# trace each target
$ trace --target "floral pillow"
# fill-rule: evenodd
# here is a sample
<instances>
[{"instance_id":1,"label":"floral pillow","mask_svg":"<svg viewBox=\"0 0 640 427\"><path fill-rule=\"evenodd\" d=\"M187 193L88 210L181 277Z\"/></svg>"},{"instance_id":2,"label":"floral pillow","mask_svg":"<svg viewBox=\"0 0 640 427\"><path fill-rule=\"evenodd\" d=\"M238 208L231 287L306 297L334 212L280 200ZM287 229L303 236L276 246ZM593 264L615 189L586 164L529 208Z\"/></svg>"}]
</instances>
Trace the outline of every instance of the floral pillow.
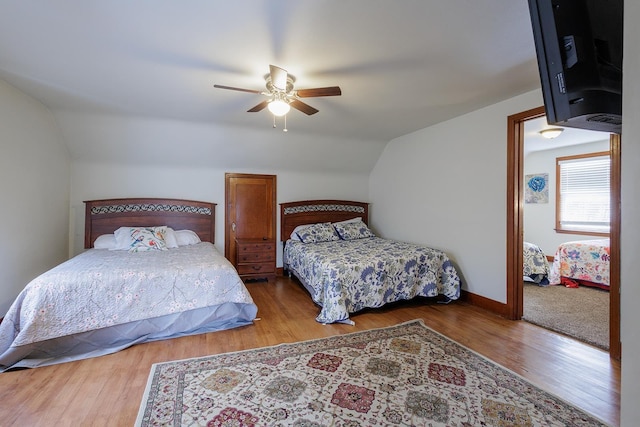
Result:
<instances>
[{"instance_id":1,"label":"floral pillow","mask_svg":"<svg viewBox=\"0 0 640 427\"><path fill-rule=\"evenodd\" d=\"M375 237L375 235L367 226L364 222L352 222L348 223L338 223L334 224L334 226L341 239L346 240L360 239L363 238Z\"/></svg>"},{"instance_id":2,"label":"floral pillow","mask_svg":"<svg viewBox=\"0 0 640 427\"><path fill-rule=\"evenodd\" d=\"M340 237L331 223L327 222L328 223L320 223L309 226L297 232L299 239L304 243L314 243L334 241L340 240Z\"/></svg>"},{"instance_id":3,"label":"floral pillow","mask_svg":"<svg viewBox=\"0 0 640 427\"><path fill-rule=\"evenodd\" d=\"M115 231L116 244L117 244L116 250L127 250L130 252L138 252L156 250L168 250L165 238L168 228L165 226L158 227L122 227Z\"/></svg>"},{"instance_id":4,"label":"floral pillow","mask_svg":"<svg viewBox=\"0 0 640 427\"><path fill-rule=\"evenodd\" d=\"M298 232L302 232L302 230L314 224L304 224L302 225L296 226L290 235L290 239L297 241L301 241L299 237Z\"/></svg>"}]
</instances>

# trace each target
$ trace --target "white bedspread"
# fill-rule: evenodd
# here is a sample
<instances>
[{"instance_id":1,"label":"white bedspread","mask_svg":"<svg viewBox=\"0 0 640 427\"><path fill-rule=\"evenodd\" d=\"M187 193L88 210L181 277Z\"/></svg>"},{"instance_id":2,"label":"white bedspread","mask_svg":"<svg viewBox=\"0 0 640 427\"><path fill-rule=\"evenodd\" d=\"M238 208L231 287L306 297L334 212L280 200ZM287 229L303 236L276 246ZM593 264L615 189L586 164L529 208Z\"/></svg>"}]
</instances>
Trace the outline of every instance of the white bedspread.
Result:
<instances>
[{"instance_id":1,"label":"white bedspread","mask_svg":"<svg viewBox=\"0 0 640 427\"><path fill-rule=\"evenodd\" d=\"M61 264L38 277L26 286L8 311L0 327L0 358L9 349L47 340L129 323L207 307L215 307L225 303L254 306L247 313L258 311L250 295L233 266L215 248L213 244L203 243L164 251L134 252L91 249Z\"/></svg>"}]
</instances>

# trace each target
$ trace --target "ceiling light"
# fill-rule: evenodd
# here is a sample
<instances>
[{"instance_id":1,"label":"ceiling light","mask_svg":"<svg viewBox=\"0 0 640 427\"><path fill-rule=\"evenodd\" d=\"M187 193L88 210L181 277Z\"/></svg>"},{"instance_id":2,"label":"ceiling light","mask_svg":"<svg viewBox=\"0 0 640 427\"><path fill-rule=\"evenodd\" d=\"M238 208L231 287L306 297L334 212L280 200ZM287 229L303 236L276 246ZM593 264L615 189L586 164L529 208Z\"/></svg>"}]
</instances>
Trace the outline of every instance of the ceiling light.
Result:
<instances>
[{"instance_id":1,"label":"ceiling light","mask_svg":"<svg viewBox=\"0 0 640 427\"><path fill-rule=\"evenodd\" d=\"M274 115L279 117L285 115L289 112L290 108L289 104L283 100L277 99L269 103L268 106L269 111Z\"/></svg>"},{"instance_id":2,"label":"ceiling light","mask_svg":"<svg viewBox=\"0 0 640 427\"><path fill-rule=\"evenodd\" d=\"M562 133L564 129L562 128L546 128L548 129L544 129L539 132L544 138L548 139L552 139L557 137Z\"/></svg>"}]
</instances>

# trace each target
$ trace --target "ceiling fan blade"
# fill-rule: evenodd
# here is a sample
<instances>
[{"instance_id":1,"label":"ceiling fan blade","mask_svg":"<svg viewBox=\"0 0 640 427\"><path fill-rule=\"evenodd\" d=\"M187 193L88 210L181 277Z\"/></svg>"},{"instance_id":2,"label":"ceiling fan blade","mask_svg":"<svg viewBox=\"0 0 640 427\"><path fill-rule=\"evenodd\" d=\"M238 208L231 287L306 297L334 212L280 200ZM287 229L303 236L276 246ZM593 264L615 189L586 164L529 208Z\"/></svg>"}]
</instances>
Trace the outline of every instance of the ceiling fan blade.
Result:
<instances>
[{"instance_id":1,"label":"ceiling fan blade","mask_svg":"<svg viewBox=\"0 0 640 427\"><path fill-rule=\"evenodd\" d=\"M271 82L274 87L279 90L284 91L286 90L288 73L287 71L279 67L272 65L270 65Z\"/></svg>"},{"instance_id":2,"label":"ceiling fan blade","mask_svg":"<svg viewBox=\"0 0 640 427\"><path fill-rule=\"evenodd\" d=\"M256 90L246 89L233 87L220 85L215 84L214 87L216 88L232 90L245 92L252 93L260 94L263 92Z\"/></svg>"},{"instance_id":3,"label":"ceiling fan blade","mask_svg":"<svg viewBox=\"0 0 640 427\"><path fill-rule=\"evenodd\" d=\"M308 115L311 115L316 113L320 110L318 110L303 102L296 99L294 99L290 101L289 105L294 108Z\"/></svg>"},{"instance_id":4,"label":"ceiling fan blade","mask_svg":"<svg viewBox=\"0 0 640 427\"><path fill-rule=\"evenodd\" d=\"M247 111L248 112L258 112L264 109L268 105L269 101L265 100Z\"/></svg>"},{"instance_id":5,"label":"ceiling fan blade","mask_svg":"<svg viewBox=\"0 0 640 427\"><path fill-rule=\"evenodd\" d=\"M336 86L331 86L333 87L329 87L306 89L301 89L296 91L296 95L301 98L310 97L333 96L337 96L341 95L341 91L340 87Z\"/></svg>"}]
</instances>

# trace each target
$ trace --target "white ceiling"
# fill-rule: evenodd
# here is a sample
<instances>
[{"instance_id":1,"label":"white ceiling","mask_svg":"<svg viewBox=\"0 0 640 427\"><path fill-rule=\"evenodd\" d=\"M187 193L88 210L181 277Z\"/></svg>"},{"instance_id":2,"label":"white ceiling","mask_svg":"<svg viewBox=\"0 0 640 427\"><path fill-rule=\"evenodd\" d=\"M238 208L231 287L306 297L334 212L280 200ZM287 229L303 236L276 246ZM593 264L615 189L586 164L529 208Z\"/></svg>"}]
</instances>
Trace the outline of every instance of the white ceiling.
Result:
<instances>
[{"instance_id":1,"label":"white ceiling","mask_svg":"<svg viewBox=\"0 0 640 427\"><path fill-rule=\"evenodd\" d=\"M524 146L525 155L531 152L544 150L555 149L562 147L600 141L608 141L610 137L610 133L551 125L547 123L546 117L525 121L524 138L525 143ZM549 128L558 128L562 129L562 133L558 137L551 139L547 139L540 134L540 131Z\"/></svg>"},{"instance_id":2,"label":"white ceiling","mask_svg":"<svg viewBox=\"0 0 640 427\"><path fill-rule=\"evenodd\" d=\"M297 78L296 89L340 85L341 97L308 98L304 101L321 111L311 117L294 110L288 116L288 131L342 138L385 141L540 87L526 0L260 0L186 0L182 1L134 0L24 0L0 0L0 78L42 102L54 111L90 112L172 119L264 129L271 128L272 118L266 109L258 113L245 112L264 99L261 95L215 89L214 84L262 90L269 64L279 65Z\"/></svg>"}]
</instances>

